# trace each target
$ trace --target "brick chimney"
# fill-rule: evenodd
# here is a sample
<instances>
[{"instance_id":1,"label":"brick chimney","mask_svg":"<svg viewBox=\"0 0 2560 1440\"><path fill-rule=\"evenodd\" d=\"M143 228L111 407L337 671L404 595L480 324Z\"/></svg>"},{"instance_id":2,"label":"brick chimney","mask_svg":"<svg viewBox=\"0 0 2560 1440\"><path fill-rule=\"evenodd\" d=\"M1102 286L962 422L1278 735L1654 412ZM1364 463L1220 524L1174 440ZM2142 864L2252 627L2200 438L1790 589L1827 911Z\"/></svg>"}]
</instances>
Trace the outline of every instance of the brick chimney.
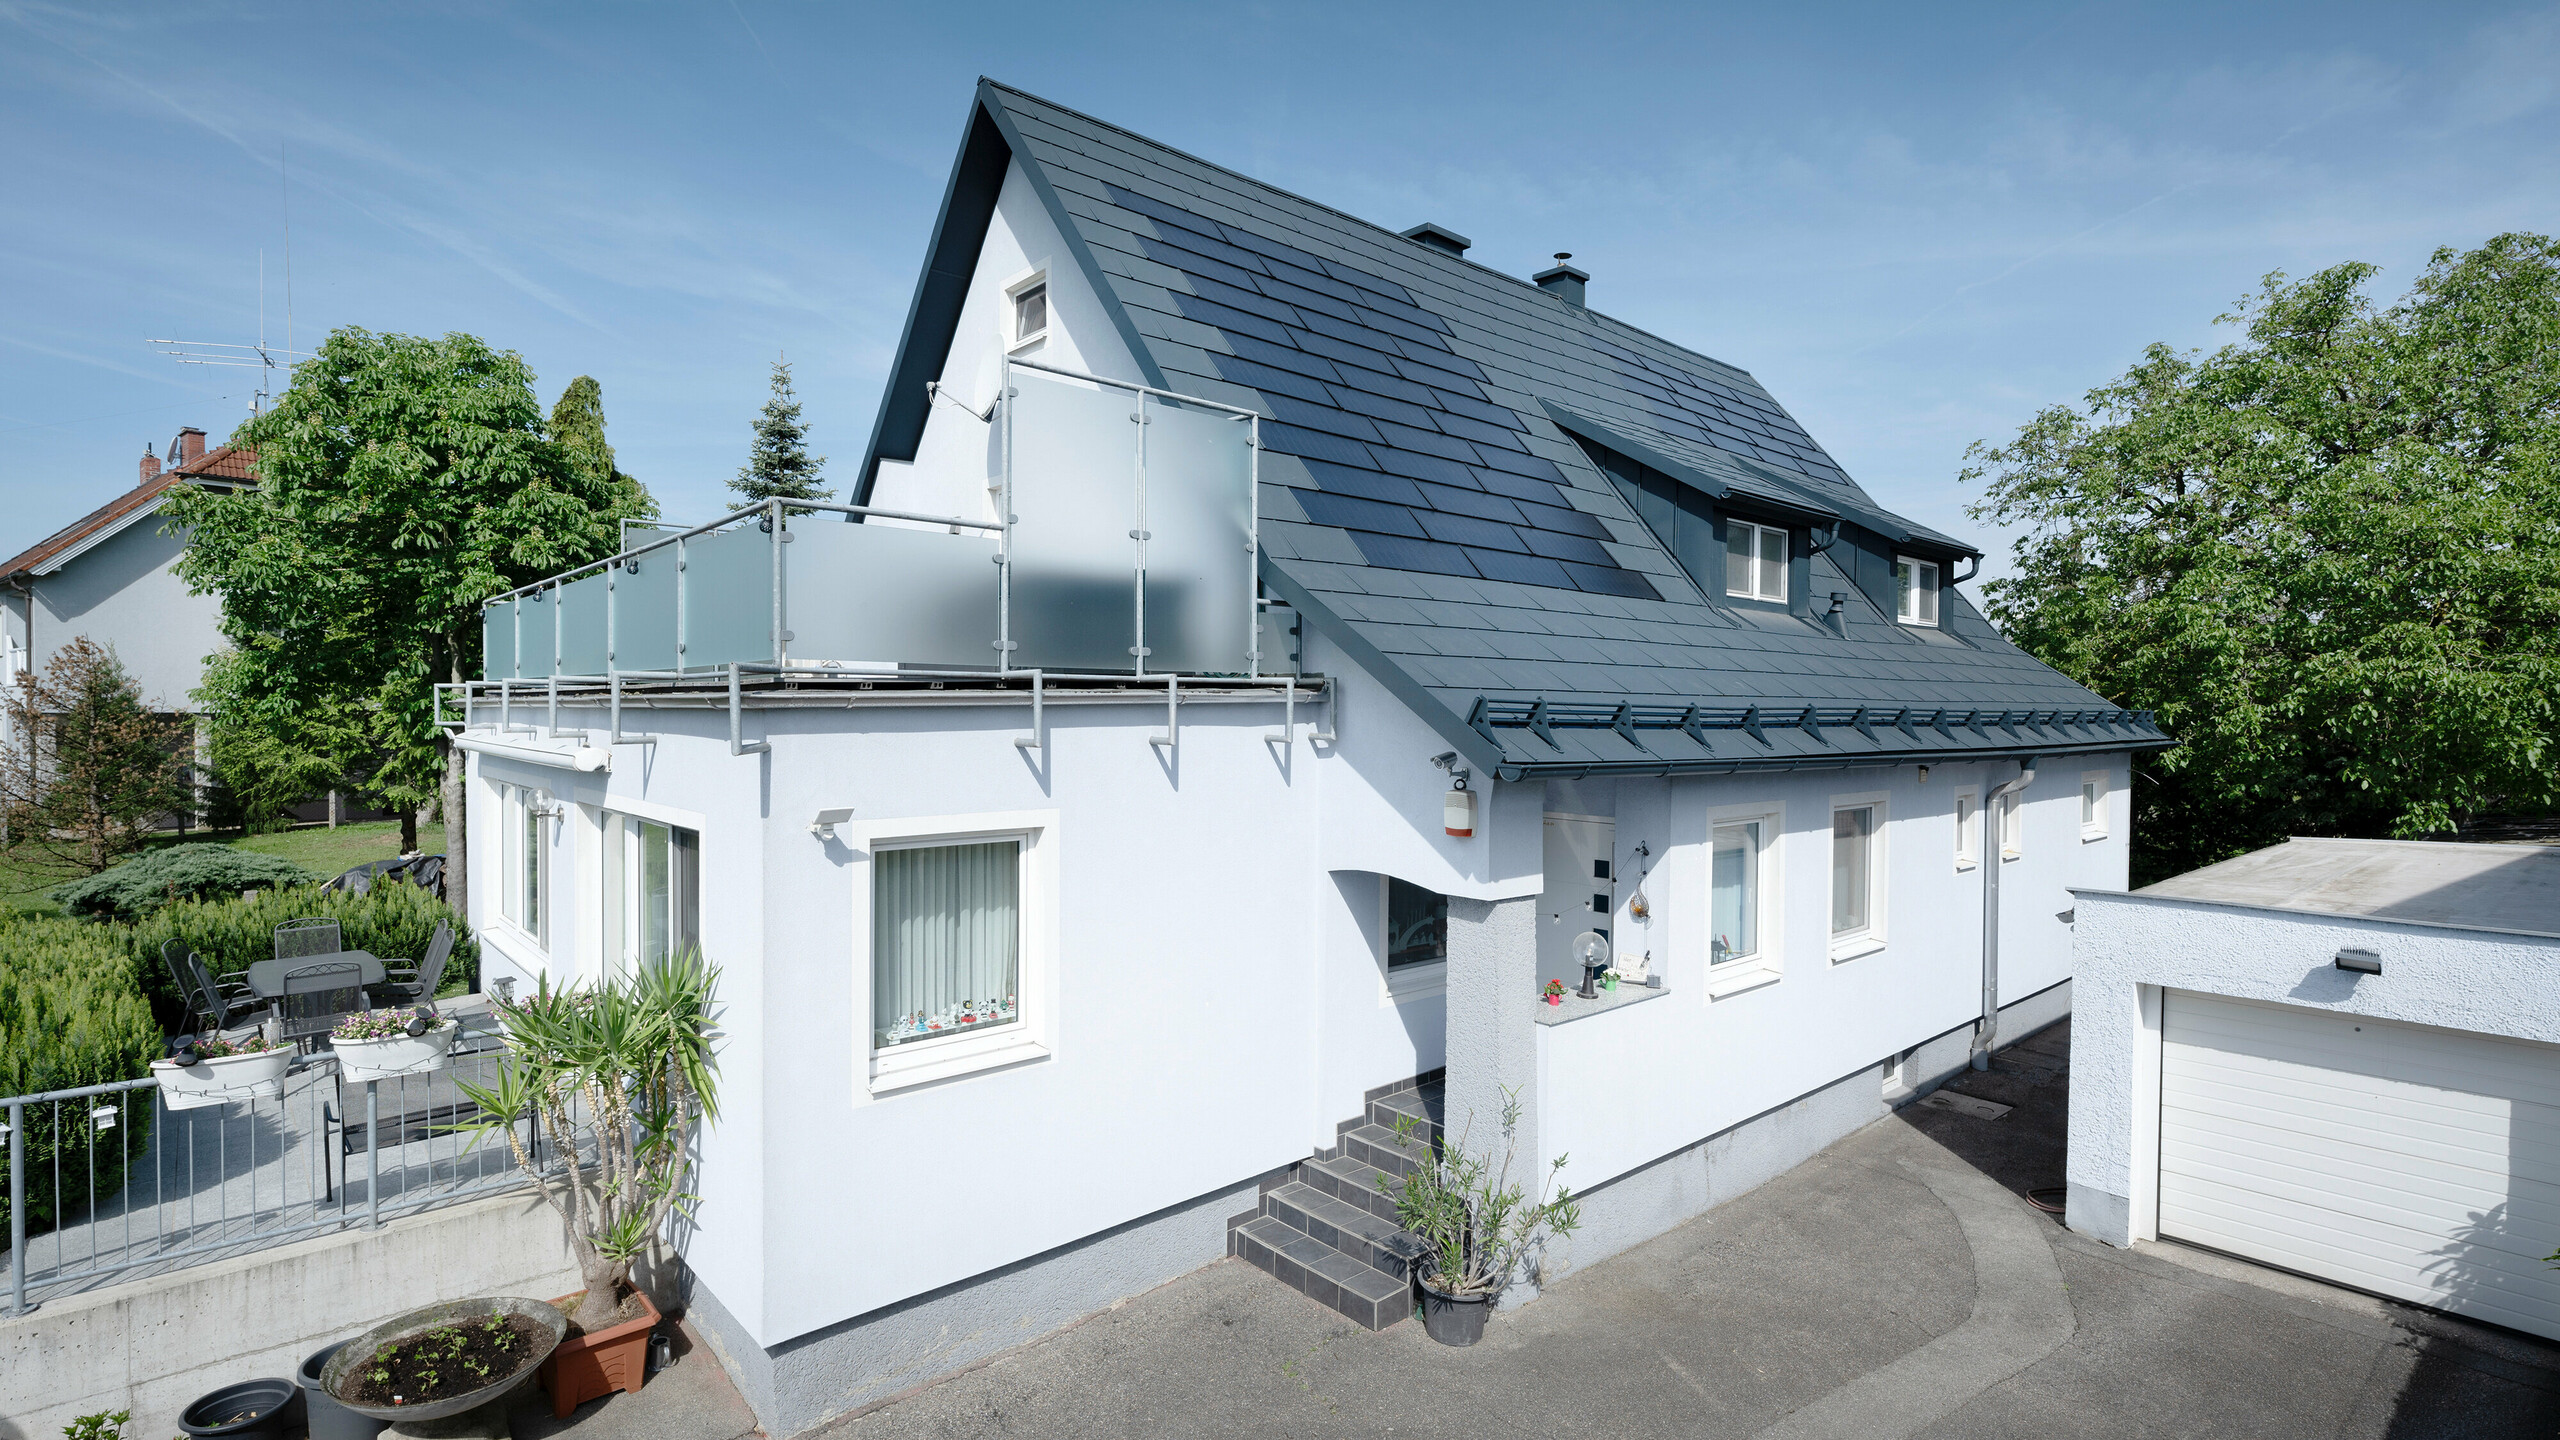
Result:
<instances>
[{"instance_id":1,"label":"brick chimney","mask_svg":"<svg viewBox=\"0 0 2560 1440\"><path fill-rule=\"evenodd\" d=\"M160 459L147 445L140 462L140 472L138 484L148 483L157 476L160 470Z\"/></svg>"},{"instance_id":2,"label":"brick chimney","mask_svg":"<svg viewBox=\"0 0 2560 1440\"><path fill-rule=\"evenodd\" d=\"M206 431L195 427L182 427L176 438L177 464L182 467L201 459L205 451Z\"/></svg>"}]
</instances>

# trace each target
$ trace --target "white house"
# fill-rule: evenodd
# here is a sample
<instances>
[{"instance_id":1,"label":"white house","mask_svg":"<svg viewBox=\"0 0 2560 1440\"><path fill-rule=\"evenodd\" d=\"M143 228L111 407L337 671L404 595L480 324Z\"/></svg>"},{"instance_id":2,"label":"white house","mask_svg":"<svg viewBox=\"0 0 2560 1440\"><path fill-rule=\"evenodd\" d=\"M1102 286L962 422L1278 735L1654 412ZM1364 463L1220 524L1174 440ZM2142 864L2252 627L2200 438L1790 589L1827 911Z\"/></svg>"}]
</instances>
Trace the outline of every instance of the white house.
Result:
<instances>
[{"instance_id":1,"label":"white house","mask_svg":"<svg viewBox=\"0 0 2560 1440\"><path fill-rule=\"evenodd\" d=\"M724 968L724 1120L703 1137L697 1218L681 1237L693 1306L769 1430L794 1434L1233 1252L1368 1326L1408 1313L1409 1281L1371 1168L1384 1125L1407 1113L1489 1143L1505 1093L1519 1097L1526 1155L1565 1156L1587 1220L1559 1261L1587 1265L1772 1176L1988 1047L2068 1011L2070 888L2124 884L2128 755L2165 737L2002 642L1964 595L1973 549L1880 510L1746 373L1592 312L1570 266L1524 281L1472 262L1449 230L1387 231L997 85L979 88L855 500L847 511L749 512L501 599L487 611L487 673L450 712L472 761L473 905L491 975L577 980L697 942ZM1545 1004L1544 981L1580 988L1584 949L1617 964L1616 988Z\"/></svg>"},{"instance_id":2,"label":"white house","mask_svg":"<svg viewBox=\"0 0 2560 1440\"><path fill-rule=\"evenodd\" d=\"M2135 891L2078 890L2067 1221L2116 1246L2165 1236L2368 1290L2560 1340L2560 1275L2546 1261L2560 1246L2560 927L2560 849L2544 846L2299 838Z\"/></svg>"}]
</instances>

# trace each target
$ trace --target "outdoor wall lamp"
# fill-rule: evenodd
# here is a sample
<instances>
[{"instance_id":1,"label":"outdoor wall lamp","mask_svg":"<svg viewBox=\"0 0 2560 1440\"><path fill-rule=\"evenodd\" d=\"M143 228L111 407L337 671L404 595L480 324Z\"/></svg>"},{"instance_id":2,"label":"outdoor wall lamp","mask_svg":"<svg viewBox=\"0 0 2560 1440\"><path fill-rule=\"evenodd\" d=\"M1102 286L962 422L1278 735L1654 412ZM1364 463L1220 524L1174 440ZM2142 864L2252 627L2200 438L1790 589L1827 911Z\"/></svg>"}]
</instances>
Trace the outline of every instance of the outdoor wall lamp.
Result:
<instances>
[{"instance_id":1,"label":"outdoor wall lamp","mask_svg":"<svg viewBox=\"0 0 2560 1440\"><path fill-rule=\"evenodd\" d=\"M853 807L823 809L818 811L808 827L809 833L823 841L832 841L836 839L835 826L850 820L856 812Z\"/></svg>"},{"instance_id":2,"label":"outdoor wall lamp","mask_svg":"<svg viewBox=\"0 0 2560 1440\"><path fill-rule=\"evenodd\" d=\"M2361 974L2379 975L2382 971L2381 958L2376 951L2353 947L2337 950L2333 963L2338 970Z\"/></svg>"}]
</instances>

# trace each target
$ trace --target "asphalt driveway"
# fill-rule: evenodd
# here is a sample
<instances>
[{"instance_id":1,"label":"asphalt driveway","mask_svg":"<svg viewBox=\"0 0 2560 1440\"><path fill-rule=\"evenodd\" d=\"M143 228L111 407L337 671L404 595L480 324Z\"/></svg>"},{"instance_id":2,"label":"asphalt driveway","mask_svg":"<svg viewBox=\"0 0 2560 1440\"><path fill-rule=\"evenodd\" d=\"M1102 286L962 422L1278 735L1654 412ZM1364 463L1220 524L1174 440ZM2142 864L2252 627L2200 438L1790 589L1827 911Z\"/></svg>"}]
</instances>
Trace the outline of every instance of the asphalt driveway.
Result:
<instances>
[{"instance_id":1,"label":"asphalt driveway","mask_svg":"<svg viewBox=\"0 0 2560 1440\"><path fill-rule=\"evenodd\" d=\"M833 1437L1410 1435L1414 1436L1981 1437L2550 1437L2560 1433L2560 1348L2166 1244L2121 1252L2072 1234L2022 1200L2028 1189L2061 1184L2068 1055L2067 1025L2003 1053L2001 1068L1949 1088L2016 1107L1997 1121L1919 1105L1863 1129L1782 1178L1642 1246L1567 1275L1534 1304L1494 1319L1482 1344L1463 1351L1434 1346L1414 1321L1371 1335L1235 1260L1212 1266L979 1367L837 1424Z\"/></svg>"}]
</instances>

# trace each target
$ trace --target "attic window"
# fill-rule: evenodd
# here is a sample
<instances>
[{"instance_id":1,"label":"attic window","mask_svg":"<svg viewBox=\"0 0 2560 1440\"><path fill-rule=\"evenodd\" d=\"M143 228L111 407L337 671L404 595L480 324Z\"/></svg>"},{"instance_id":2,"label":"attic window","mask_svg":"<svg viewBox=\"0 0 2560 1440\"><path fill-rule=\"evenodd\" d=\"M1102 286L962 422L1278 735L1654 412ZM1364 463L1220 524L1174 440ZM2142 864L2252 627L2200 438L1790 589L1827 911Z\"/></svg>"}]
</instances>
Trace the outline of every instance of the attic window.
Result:
<instances>
[{"instance_id":1,"label":"attic window","mask_svg":"<svg viewBox=\"0 0 2560 1440\"><path fill-rule=\"evenodd\" d=\"M1906 625L1935 626L1939 623L1940 568L1936 563L1905 556L1897 556L1893 568L1897 602L1897 620Z\"/></svg>"},{"instance_id":2,"label":"attic window","mask_svg":"<svg viewBox=\"0 0 2560 1440\"><path fill-rule=\"evenodd\" d=\"M1049 299L1044 270L1009 289L1011 305L1011 325L1010 348L1020 348L1045 338L1049 325Z\"/></svg>"},{"instance_id":3,"label":"attic window","mask_svg":"<svg viewBox=\"0 0 2560 1440\"><path fill-rule=\"evenodd\" d=\"M1777 602L1786 600L1786 576L1788 565L1788 538L1786 530L1737 520L1726 521L1728 559L1727 576L1730 596Z\"/></svg>"}]
</instances>

